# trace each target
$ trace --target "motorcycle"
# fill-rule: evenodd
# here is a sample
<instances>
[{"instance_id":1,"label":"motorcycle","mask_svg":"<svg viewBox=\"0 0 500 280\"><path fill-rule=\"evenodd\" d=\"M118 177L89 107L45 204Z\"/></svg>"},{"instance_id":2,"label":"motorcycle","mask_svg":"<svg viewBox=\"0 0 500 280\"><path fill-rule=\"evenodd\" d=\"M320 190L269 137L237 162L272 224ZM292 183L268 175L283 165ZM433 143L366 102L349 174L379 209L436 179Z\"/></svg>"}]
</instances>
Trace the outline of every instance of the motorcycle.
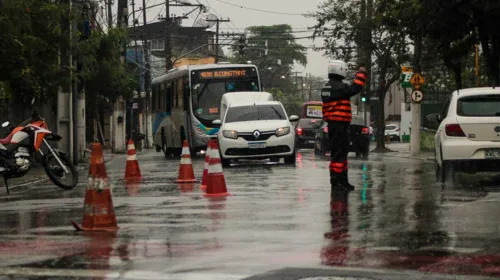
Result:
<instances>
[{"instance_id":1,"label":"motorcycle","mask_svg":"<svg viewBox=\"0 0 500 280\"><path fill-rule=\"evenodd\" d=\"M34 162L37 161L36 153L41 154L41 162L47 175L52 182L59 187L66 190L73 189L78 184L78 174L74 166L63 151L51 147L49 141L58 142L63 138L50 131L44 119L34 110L30 119L25 121L16 127L10 127L10 131L4 139L0 139L0 176L3 176L7 193L10 194L7 179L18 178L24 176L29 172ZM7 121L2 124L2 128L8 128L11 124ZM42 152L42 142L47 150ZM67 183L62 181L69 177L70 181ZM35 100L32 103L33 106Z\"/></svg>"}]
</instances>

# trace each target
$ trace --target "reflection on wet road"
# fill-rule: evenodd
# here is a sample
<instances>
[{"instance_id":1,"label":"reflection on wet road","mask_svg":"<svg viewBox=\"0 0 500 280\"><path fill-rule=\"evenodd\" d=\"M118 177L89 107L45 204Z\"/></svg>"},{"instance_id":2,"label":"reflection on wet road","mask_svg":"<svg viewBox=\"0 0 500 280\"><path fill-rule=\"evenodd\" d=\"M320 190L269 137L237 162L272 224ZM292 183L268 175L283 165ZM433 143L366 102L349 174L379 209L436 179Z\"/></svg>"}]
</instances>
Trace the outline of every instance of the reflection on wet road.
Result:
<instances>
[{"instance_id":1,"label":"reflection on wet road","mask_svg":"<svg viewBox=\"0 0 500 280\"><path fill-rule=\"evenodd\" d=\"M239 279L285 267L355 267L394 270L409 270L450 274L500 276L500 240L498 214L500 210L500 186L490 182L484 188L447 186L444 190L435 181L433 163L394 157L374 156L367 162L350 158L350 181L358 188L349 194L337 193L330 199L328 158L316 158L309 150L298 153L297 166L263 164L259 162L243 163L224 170L228 188L232 196L214 200L204 198L198 184L179 185L172 182L177 174L178 160L165 161L161 155L148 150L138 156L144 180L135 186L123 183L125 161L123 157L106 165L113 187L113 200L120 229L115 233L77 233L71 226L71 220L81 221L85 184L74 191L62 191L51 185L31 186L13 189L10 197L0 194L0 275L23 275L34 278L72 277L77 278L170 279ZM195 173L200 177L203 169L203 158L194 159Z\"/></svg>"}]
</instances>

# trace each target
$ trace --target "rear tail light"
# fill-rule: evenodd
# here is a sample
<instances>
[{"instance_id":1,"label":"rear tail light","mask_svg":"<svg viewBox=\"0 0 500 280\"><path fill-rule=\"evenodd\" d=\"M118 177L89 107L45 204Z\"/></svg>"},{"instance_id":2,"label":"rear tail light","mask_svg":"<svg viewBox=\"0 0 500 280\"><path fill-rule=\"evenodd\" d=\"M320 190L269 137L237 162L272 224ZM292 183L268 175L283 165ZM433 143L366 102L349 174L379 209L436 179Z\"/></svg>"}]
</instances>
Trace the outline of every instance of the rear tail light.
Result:
<instances>
[{"instance_id":1,"label":"rear tail light","mask_svg":"<svg viewBox=\"0 0 500 280\"><path fill-rule=\"evenodd\" d=\"M303 135L303 131L302 128L298 128L297 127L296 132L298 136L302 136Z\"/></svg>"},{"instance_id":2,"label":"rear tail light","mask_svg":"<svg viewBox=\"0 0 500 280\"><path fill-rule=\"evenodd\" d=\"M326 127L323 129L325 133L328 133L328 127Z\"/></svg>"},{"instance_id":3,"label":"rear tail light","mask_svg":"<svg viewBox=\"0 0 500 280\"><path fill-rule=\"evenodd\" d=\"M458 137L464 137L466 136L459 124L447 124L445 128L445 132L447 136Z\"/></svg>"},{"instance_id":4,"label":"rear tail light","mask_svg":"<svg viewBox=\"0 0 500 280\"><path fill-rule=\"evenodd\" d=\"M369 129L367 128L362 128L361 133L364 134L369 134Z\"/></svg>"}]
</instances>

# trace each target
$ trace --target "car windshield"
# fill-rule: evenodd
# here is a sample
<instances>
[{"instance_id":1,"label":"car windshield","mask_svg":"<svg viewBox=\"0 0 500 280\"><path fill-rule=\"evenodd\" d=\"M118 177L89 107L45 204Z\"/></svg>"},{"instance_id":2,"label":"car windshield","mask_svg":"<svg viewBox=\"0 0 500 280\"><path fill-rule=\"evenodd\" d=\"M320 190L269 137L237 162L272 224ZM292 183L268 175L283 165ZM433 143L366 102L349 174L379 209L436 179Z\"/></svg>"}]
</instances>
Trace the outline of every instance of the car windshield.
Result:
<instances>
[{"instance_id":1,"label":"car windshield","mask_svg":"<svg viewBox=\"0 0 500 280\"><path fill-rule=\"evenodd\" d=\"M500 116L500 95L481 95L483 96L466 97L458 99L457 110L457 114L460 116L485 117Z\"/></svg>"},{"instance_id":2,"label":"car windshield","mask_svg":"<svg viewBox=\"0 0 500 280\"><path fill-rule=\"evenodd\" d=\"M225 123L238 122L250 121L263 120L286 120L286 115L281 106L277 104L275 105L254 105L246 106L230 107L228 111L225 119Z\"/></svg>"},{"instance_id":3,"label":"car windshield","mask_svg":"<svg viewBox=\"0 0 500 280\"><path fill-rule=\"evenodd\" d=\"M397 127L394 125L386 125L385 130L395 130Z\"/></svg>"},{"instance_id":4,"label":"car windshield","mask_svg":"<svg viewBox=\"0 0 500 280\"><path fill-rule=\"evenodd\" d=\"M317 125L316 126L320 125L320 123L321 121L317 119L301 119L299 122L297 127L306 129L315 128L313 125Z\"/></svg>"},{"instance_id":5,"label":"car windshield","mask_svg":"<svg viewBox=\"0 0 500 280\"><path fill-rule=\"evenodd\" d=\"M222 97L225 93L229 92L252 91L259 91L257 80L251 79L243 79L241 80L210 80L202 81L194 85L192 98L193 110L195 116L207 120L214 120L220 117L219 107L220 107Z\"/></svg>"}]
</instances>

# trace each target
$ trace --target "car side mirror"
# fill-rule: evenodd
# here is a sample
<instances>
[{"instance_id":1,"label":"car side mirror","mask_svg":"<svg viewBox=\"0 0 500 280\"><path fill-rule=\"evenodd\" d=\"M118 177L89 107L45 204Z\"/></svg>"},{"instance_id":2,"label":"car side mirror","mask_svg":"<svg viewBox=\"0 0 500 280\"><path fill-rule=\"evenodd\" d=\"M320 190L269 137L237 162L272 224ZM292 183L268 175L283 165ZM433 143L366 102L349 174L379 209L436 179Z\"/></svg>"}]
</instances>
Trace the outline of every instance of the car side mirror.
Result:
<instances>
[{"instance_id":1,"label":"car side mirror","mask_svg":"<svg viewBox=\"0 0 500 280\"><path fill-rule=\"evenodd\" d=\"M7 121L3 123L2 126L4 128L9 126L10 124L11 123Z\"/></svg>"},{"instance_id":2,"label":"car side mirror","mask_svg":"<svg viewBox=\"0 0 500 280\"><path fill-rule=\"evenodd\" d=\"M292 122L298 121L299 119L299 117L295 115L293 115L289 117L289 120Z\"/></svg>"},{"instance_id":3,"label":"car side mirror","mask_svg":"<svg viewBox=\"0 0 500 280\"><path fill-rule=\"evenodd\" d=\"M211 123L214 125L221 125L222 124L221 120L215 120Z\"/></svg>"}]
</instances>

